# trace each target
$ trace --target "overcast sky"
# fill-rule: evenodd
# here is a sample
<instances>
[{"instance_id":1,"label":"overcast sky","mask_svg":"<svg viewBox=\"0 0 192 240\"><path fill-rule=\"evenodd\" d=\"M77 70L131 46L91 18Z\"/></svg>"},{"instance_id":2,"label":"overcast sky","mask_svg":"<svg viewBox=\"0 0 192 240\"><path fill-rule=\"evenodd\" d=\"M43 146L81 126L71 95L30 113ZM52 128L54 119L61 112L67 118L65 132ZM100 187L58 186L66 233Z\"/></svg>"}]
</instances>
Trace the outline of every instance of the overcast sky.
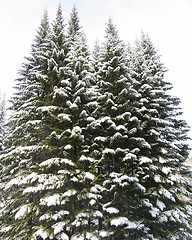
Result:
<instances>
[{"instance_id":1,"label":"overcast sky","mask_svg":"<svg viewBox=\"0 0 192 240\"><path fill-rule=\"evenodd\" d=\"M106 23L109 17L111 17L119 32L120 38L126 42L134 43L136 37L140 37L141 30L148 33L156 48L165 66L169 71L165 74L165 79L173 84L174 88L173 94L177 96L181 99L184 113L183 117L192 128L192 73L192 0L59 0L0 0L0 86L1 92L6 91L7 99L12 92L12 88L14 85L14 80L17 76L17 72L20 68L25 56L29 56L36 31L40 24L44 10L47 8L49 16L50 22L55 19L55 17L59 2L61 2L65 23L67 23L73 6L75 3L79 14L80 22L87 36L88 43L91 49L97 37L100 42L104 39ZM192 138L192 131L190 135Z\"/></svg>"}]
</instances>

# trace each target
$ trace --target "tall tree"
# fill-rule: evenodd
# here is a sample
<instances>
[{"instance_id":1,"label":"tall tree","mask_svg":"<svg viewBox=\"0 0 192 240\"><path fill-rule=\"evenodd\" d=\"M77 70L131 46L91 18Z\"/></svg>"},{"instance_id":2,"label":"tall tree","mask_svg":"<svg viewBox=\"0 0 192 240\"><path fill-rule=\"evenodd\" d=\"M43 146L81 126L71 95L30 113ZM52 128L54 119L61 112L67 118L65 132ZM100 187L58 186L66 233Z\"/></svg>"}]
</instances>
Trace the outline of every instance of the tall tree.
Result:
<instances>
[{"instance_id":1,"label":"tall tree","mask_svg":"<svg viewBox=\"0 0 192 240\"><path fill-rule=\"evenodd\" d=\"M88 133L87 126L90 122L94 121L94 112L96 103L94 99L95 91L94 93L92 67L90 63L88 50L85 36L81 29L76 27L79 22L76 9L74 8L69 22L68 41L69 49L65 60L67 64L61 70L61 85L54 88L54 102L58 104L62 107L62 113L58 115L58 116L62 130L60 138L60 149L62 154L64 167L59 169L59 173L63 176L65 183L59 194L61 202L56 204L67 211L64 216L59 219L54 227L60 230L54 230L57 235L63 235L67 238L83 238L87 239L92 237L96 234L94 224L94 219L97 218L98 213L93 207L97 198L99 197L98 191L95 187L93 189L95 178L94 174L90 170L94 160L93 158L89 157L90 153L90 149L89 144L91 140L91 134ZM47 205L46 200L43 205ZM47 222L45 219L45 225ZM58 143L55 144L57 147Z\"/></svg>"},{"instance_id":2,"label":"tall tree","mask_svg":"<svg viewBox=\"0 0 192 240\"><path fill-rule=\"evenodd\" d=\"M15 115L15 122L19 123L15 130L10 131L8 138L8 143L5 154L0 157L4 163L2 187L6 192L4 199L8 198L8 203L2 205L3 219L1 230L3 237L22 239L70 239L79 237L90 238L95 234L94 227L94 219L98 217L98 212L91 208L99 196L99 189L93 188L95 179L94 174L90 172L90 167L94 160L89 157L89 144L91 140L86 128L88 123L95 121L91 115L94 111L95 102L93 97L94 93L91 84L93 80L85 36L81 31L72 31L73 38L69 38L69 50L66 46L61 8L59 6L52 32L48 29L47 15L44 15L37 37L36 42L33 46L32 55L29 59L30 64L24 65L23 77L18 86L22 94L14 105ZM23 87L33 91L34 82L41 92L31 94L28 90L22 92ZM12 138L16 143L9 149L9 142ZM22 109L22 113L18 116L18 109ZM19 129L19 140L16 133ZM47 29L47 35L42 29ZM11 175L7 174L11 169ZM27 102L22 101L27 98Z\"/></svg>"},{"instance_id":3,"label":"tall tree","mask_svg":"<svg viewBox=\"0 0 192 240\"><path fill-rule=\"evenodd\" d=\"M76 36L78 32L80 32L81 27L79 23L78 13L75 4L72 10L72 11L68 25L69 25L68 30L68 35L67 35L72 41L75 40L75 36Z\"/></svg>"},{"instance_id":4,"label":"tall tree","mask_svg":"<svg viewBox=\"0 0 192 240\"><path fill-rule=\"evenodd\" d=\"M16 91L11 100L12 106L11 108L12 112L11 116L8 122L9 131L6 137L4 154L1 155L1 161L3 165L1 183L1 191L3 191L3 195L1 207L1 217L2 221L1 230L1 234L3 238L14 239L12 238L19 239L29 238L32 234L36 225L37 213L39 209L37 203L40 197L42 182L46 180L46 175L38 175L39 167L39 161L45 159L48 153L47 148L43 141L48 136L50 131L39 116L38 109L48 94L46 86L47 78L46 74L48 65L48 59L50 55L50 31L47 13L47 11L45 11L33 45L31 56L27 58L28 62L24 64L22 69L20 72L21 78L17 79ZM49 183L43 187L46 188Z\"/></svg>"},{"instance_id":5,"label":"tall tree","mask_svg":"<svg viewBox=\"0 0 192 240\"><path fill-rule=\"evenodd\" d=\"M0 93L0 151L4 150L3 149L3 142L5 131L4 127L5 123L5 95L3 95L3 98Z\"/></svg>"},{"instance_id":6,"label":"tall tree","mask_svg":"<svg viewBox=\"0 0 192 240\"><path fill-rule=\"evenodd\" d=\"M126 232L124 226L129 221L126 207L124 210L121 206L125 200L123 192L133 188L133 183L135 180L135 189L138 189L137 182L138 180L133 169L133 160L136 156L140 145L145 143L144 139L134 137L135 128L136 130L139 125L139 120L132 114L131 103L135 99L138 94L134 88L128 74L129 70L126 65L125 51L125 47L123 43L120 39L117 30L110 18L106 30L106 39L101 48L99 56L95 53L97 76L97 80L100 92L99 101L99 118L92 126L95 133L95 137L93 146L93 156L97 159L98 177L98 181L102 183L105 189L102 200L100 202L100 208L102 209L103 217L100 222L100 227L101 235L105 236L107 240L111 234L116 239L123 239Z\"/></svg>"},{"instance_id":7,"label":"tall tree","mask_svg":"<svg viewBox=\"0 0 192 240\"><path fill-rule=\"evenodd\" d=\"M170 96L169 91L173 86L164 80L165 69L148 35L142 33L141 39L137 41L133 52L132 59L130 63L131 67L130 75L133 80L135 89L139 92L137 99L132 104L134 110L133 114L139 119L140 125L135 136L144 138L147 143L146 147L140 150L137 155L138 159L135 165L135 170L142 188L140 195L139 193L138 203L134 206L130 204L129 209L133 209L131 215L133 219L139 220L137 227L130 232L136 238L140 238L153 239L157 238L166 239L191 239L189 231L190 227L189 214L189 193L187 190L187 170L184 161L188 158L189 148L186 143L188 128L187 123L179 118L181 111L179 107L180 99ZM131 194L127 191L127 197L132 196L133 200L137 196L134 191Z\"/></svg>"}]
</instances>

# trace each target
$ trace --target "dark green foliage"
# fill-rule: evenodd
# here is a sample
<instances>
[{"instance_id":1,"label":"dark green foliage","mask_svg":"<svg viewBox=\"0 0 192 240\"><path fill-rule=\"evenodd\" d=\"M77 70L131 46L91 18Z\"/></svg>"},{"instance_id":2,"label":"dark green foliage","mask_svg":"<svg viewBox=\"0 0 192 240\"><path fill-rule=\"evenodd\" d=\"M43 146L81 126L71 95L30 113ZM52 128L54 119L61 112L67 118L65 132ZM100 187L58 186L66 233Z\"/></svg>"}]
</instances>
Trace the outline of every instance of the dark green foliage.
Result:
<instances>
[{"instance_id":1,"label":"dark green foliage","mask_svg":"<svg viewBox=\"0 0 192 240\"><path fill-rule=\"evenodd\" d=\"M187 181L189 171L185 163L189 153L187 142L188 125L181 118L180 100L168 94L173 85L164 80L165 69L149 37L143 33L133 48L126 49L119 37L115 26L110 18L107 25L105 42L100 46L97 42L92 57L89 53L85 36L80 25L77 10L73 8L66 33L60 4L51 28L45 11L33 45L31 54L20 71L20 77L17 81L16 91L11 100L12 113L7 125L8 130L4 139L4 148L2 148L2 136L0 140L1 155L0 156L1 166L0 239L32 239L37 240L60 239L64 240L93 239L119 240L126 239L191 239L191 208L190 201L191 187ZM4 109L3 104L0 110L1 134Z\"/></svg>"},{"instance_id":2,"label":"dark green foliage","mask_svg":"<svg viewBox=\"0 0 192 240\"><path fill-rule=\"evenodd\" d=\"M3 143L5 131L5 125L4 127L5 123L5 94L2 99L1 93L0 95L0 151L4 150L3 149Z\"/></svg>"}]
</instances>

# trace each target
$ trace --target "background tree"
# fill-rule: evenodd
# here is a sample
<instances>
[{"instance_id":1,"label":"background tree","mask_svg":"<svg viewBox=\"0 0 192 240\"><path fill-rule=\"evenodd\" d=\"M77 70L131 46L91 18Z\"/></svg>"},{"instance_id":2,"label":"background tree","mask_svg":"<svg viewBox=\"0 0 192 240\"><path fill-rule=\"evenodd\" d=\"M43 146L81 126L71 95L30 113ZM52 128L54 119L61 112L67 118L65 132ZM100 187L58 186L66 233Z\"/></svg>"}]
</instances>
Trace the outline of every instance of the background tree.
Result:
<instances>
[{"instance_id":1,"label":"background tree","mask_svg":"<svg viewBox=\"0 0 192 240\"><path fill-rule=\"evenodd\" d=\"M118 36L118 32L113 24L110 18L106 29L106 39L98 54L94 53L95 59L95 65L97 73L97 82L99 86L99 118L92 126L96 135L95 136L93 147L93 156L97 159L98 177L98 181L102 183L105 188L102 199L100 202L100 207L103 212L103 219L101 219L100 229L103 229L107 240L112 233L114 239L124 239L126 231L124 227L128 222L131 223L128 217L127 209L120 206L125 206L125 201L129 206L129 199L125 199L123 191L133 189L133 181L134 183L135 189L138 189L137 182L138 180L133 169L134 167L134 159L138 151L138 147L142 143L146 143L144 139L134 137L134 132L139 126L139 121L136 117L132 115L131 102L135 99L138 94L134 87L128 74L129 70L126 65L125 46Z\"/></svg>"}]
</instances>

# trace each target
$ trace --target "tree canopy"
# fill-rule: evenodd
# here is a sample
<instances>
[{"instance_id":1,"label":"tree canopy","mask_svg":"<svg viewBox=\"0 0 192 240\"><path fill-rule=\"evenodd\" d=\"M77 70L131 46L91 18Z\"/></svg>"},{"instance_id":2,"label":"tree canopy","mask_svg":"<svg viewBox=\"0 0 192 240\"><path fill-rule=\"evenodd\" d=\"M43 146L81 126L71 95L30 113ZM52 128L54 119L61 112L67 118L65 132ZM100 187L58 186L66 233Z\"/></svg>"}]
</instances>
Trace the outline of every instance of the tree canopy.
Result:
<instances>
[{"instance_id":1,"label":"tree canopy","mask_svg":"<svg viewBox=\"0 0 192 240\"><path fill-rule=\"evenodd\" d=\"M174 86L165 80L166 70L148 34L142 33L133 45L126 46L120 38L117 30L111 19L107 22L105 39L102 44L96 43L93 53L89 51L86 36L80 23L77 10L74 6L67 25L63 18L61 5L59 4L55 19L50 26L47 10L45 11L32 46L31 53L22 66L19 77L16 81L15 93L11 99L11 114L4 129L4 105L0 98L0 190L0 238L9 240L16 239L47 240L51 239L70 240L100 239L109 240L136 239L148 240L153 239L188 240L192 238L191 214L191 186L188 180L190 169L187 165L190 150L187 143L189 127L182 117L179 98L172 96L169 91Z\"/></svg>"}]
</instances>

